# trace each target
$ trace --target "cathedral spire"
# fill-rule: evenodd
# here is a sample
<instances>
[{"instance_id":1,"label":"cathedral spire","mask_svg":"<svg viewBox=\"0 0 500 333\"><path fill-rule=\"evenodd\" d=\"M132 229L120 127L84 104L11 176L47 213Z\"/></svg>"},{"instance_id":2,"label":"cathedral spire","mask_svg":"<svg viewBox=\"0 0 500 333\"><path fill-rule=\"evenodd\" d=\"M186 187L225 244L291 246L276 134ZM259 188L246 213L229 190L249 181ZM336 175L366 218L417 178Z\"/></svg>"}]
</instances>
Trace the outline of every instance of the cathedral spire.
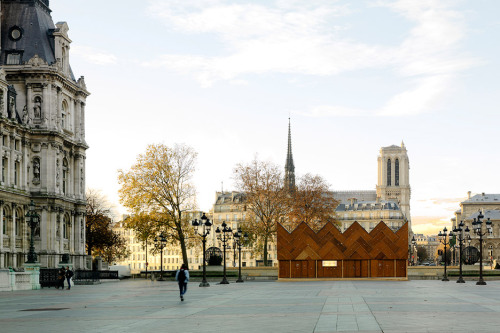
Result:
<instances>
[{"instance_id":1,"label":"cathedral spire","mask_svg":"<svg viewBox=\"0 0 500 333\"><path fill-rule=\"evenodd\" d=\"M293 191L295 187L295 179L293 157L292 153L291 136L291 128L290 119L289 117L288 136L288 146L286 162L285 169L285 188L290 191Z\"/></svg>"}]
</instances>

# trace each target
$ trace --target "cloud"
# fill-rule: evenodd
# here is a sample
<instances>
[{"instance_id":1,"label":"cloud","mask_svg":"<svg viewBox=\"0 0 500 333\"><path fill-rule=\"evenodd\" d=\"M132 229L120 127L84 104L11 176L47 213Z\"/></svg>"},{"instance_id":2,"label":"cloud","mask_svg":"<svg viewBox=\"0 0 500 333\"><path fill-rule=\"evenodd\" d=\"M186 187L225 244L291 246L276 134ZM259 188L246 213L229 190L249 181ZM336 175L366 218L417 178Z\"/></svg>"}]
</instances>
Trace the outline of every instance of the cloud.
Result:
<instances>
[{"instance_id":1,"label":"cloud","mask_svg":"<svg viewBox=\"0 0 500 333\"><path fill-rule=\"evenodd\" d=\"M78 45L73 45L71 49L72 55L74 56L83 58L87 62L98 65L111 65L117 63L117 57L113 54L109 52L97 49L93 47Z\"/></svg>"},{"instance_id":2,"label":"cloud","mask_svg":"<svg viewBox=\"0 0 500 333\"><path fill-rule=\"evenodd\" d=\"M214 36L223 43L222 54L215 56L184 54L167 54L143 63L144 67L159 67L193 76L206 88L220 81L235 81L248 74L282 73L297 75L332 76L347 72L368 69L384 69L393 74L401 83L402 88L378 107L365 110L353 110L346 106L326 105L314 106L304 114L316 117L336 115L363 115L396 116L415 115L432 109L451 90L458 75L463 71L477 64L478 60L460 53L460 43L467 33L462 14L453 8L451 2L444 0L420 0L378 1L371 4L397 14L413 24L400 44L391 46L374 44L350 38L348 27L339 24L337 18L351 15L350 7L337 1L324 1L318 0L307 2L277 0L266 5L218 0L203 0L165 1L150 1L149 11L151 15L162 20L169 29L186 34L202 34Z\"/></svg>"},{"instance_id":3,"label":"cloud","mask_svg":"<svg viewBox=\"0 0 500 333\"><path fill-rule=\"evenodd\" d=\"M451 227L451 222L449 217L437 216L412 216L412 229L414 233L420 233L430 235L435 235L446 226L449 230Z\"/></svg>"}]
</instances>

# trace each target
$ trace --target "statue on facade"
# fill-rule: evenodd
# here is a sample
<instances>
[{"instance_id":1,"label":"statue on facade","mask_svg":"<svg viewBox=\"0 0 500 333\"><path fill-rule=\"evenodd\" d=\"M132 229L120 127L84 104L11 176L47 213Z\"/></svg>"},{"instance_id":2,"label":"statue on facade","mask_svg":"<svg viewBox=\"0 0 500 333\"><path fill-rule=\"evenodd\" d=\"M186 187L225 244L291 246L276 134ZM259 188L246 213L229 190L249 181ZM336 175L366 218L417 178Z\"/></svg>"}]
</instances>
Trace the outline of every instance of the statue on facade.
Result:
<instances>
[{"instance_id":1,"label":"statue on facade","mask_svg":"<svg viewBox=\"0 0 500 333\"><path fill-rule=\"evenodd\" d=\"M3 91L0 91L0 115L3 116L4 116L4 96Z\"/></svg>"},{"instance_id":2,"label":"statue on facade","mask_svg":"<svg viewBox=\"0 0 500 333\"><path fill-rule=\"evenodd\" d=\"M56 186L59 187L60 172L59 167L59 159L57 159L56 162Z\"/></svg>"},{"instance_id":3,"label":"statue on facade","mask_svg":"<svg viewBox=\"0 0 500 333\"><path fill-rule=\"evenodd\" d=\"M27 106L25 105L23 109L23 113L22 120L23 124L28 125L31 121L31 120L28 113Z\"/></svg>"},{"instance_id":4,"label":"statue on facade","mask_svg":"<svg viewBox=\"0 0 500 333\"><path fill-rule=\"evenodd\" d=\"M39 184L40 182L40 163L38 159L35 159L33 162L33 183L35 184Z\"/></svg>"},{"instance_id":5,"label":"statue on facade","mask_svg":"<svg viewBox=\"0 0 500 333\"><path fill-rule=\"evenodd\" d=\"M41 119L41 99L38 95L34 100L34 105L33 110L35 119Z\"/></svg>"},{"instance_id":6,"label":"statue on facade","mask_svg":"<svg viewBox=\"0 0 500 333\"><path fill-rule=\"evenodd\" d=\"M14 96L10 96L8 106L8 114L9 114L11 118L15 118L16 112L16 107L15 98Z\"/></svg>"}]
</instances>

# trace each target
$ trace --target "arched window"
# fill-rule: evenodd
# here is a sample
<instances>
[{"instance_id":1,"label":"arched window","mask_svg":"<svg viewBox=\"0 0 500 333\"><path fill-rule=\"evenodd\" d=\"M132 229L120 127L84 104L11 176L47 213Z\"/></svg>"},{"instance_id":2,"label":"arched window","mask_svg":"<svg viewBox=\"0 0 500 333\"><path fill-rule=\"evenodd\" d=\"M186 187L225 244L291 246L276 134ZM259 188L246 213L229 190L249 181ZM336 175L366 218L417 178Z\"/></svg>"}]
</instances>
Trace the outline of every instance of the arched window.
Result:
<instances>
[{"instance_id":1,"label":"arched window","mask_svg":"<svg viewBox=\"0 0 500 333\"><path fill-rule=\"evenodd\" d=\"M22 235L22 219L23 215L21 211L19 209L15 211L14 219L15 231L16 238L17 237L21 237Z\"/></svg>"},{"instance_id":2,"label":"arched window","mask_svg":"<svg viewBox=\"0 0 500 333\"><path fill-rule=\"evenodd\" d=\"M395 162L395 186L399 186L399 159L396 159Z\"/></svg>"},{"instance_id":3,"label":"arched window","mask_svg":"<svg viewBox=\"0 0 500 333\"><path fill-rule=\"evenodd\" d=\"M68 163L66 159L63 159L63 173L62 188L63 194L66 194L67 189L68 177L69 170L68 169Z\"/></svg>"},{"instance_id":4,"label":"arched window","mask_svg":"<svg viewBox=\"0 0 500 333\"><path fill-rule=\"evenodd\" d=\"M387 162L387 186L391 186L391 159L388 159Z\"/></svg>"},{"instance_id":5,"label":"arched window","mask_svg":"<svg viewBox=\"0 0 500 333\"><path fill-rule=\"evenodd\" d=\"M66 128L68 107L66 100L62 102L61 111L62 111L61 118L61 126L64 130Z\"/></svg>"}]
</instances>

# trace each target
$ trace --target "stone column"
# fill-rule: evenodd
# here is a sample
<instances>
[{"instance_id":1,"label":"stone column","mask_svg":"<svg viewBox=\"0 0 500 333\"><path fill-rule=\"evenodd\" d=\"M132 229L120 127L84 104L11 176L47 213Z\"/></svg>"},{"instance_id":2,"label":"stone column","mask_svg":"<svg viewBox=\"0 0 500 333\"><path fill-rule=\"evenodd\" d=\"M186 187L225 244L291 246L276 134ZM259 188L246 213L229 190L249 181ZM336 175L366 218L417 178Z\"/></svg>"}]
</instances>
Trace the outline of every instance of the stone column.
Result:
<instances>
[{"instance_id":1,"label":"stone column","mask_svg":"<svg viewBox=\"0 0 500 333\"><path fill-rule=\"evenodd\" d=\"M0 200L0 268L4 268L5 266L5 262L3 250L3 245L4 247L3 240L3 204L4 204L3 200Z\"/></svg>"},{"instance_id":2,"label":"stone column","mask_svg":"<svg viewBox=\"0 0 500 333\"><path fill-rule=\"evenodd\" d=\"M78 141L80 141L80 133L81 127L80 127L81 107L81 103L77 100L75 98L74 103L74 113L75 117L74 118L75 138Z\"/></svg>"},{"instance_id":3,"label":"stone column","mask_svg":"<svg viewBox=\"0 0 500 333\"><path fill-rule=\"evenodd\" d=\"M50 128L53 126L50 108L50 96L49 92L51 89L51 84L44 83L42 86L42 99L43 97L41 109L42 115L41 114L42 119L42 122Z\"/></svg>"},{"instance_id":4,"label":"stone column","mask_svg":"<svg viewBox=\"0 0 500 333\"><path fill-rule=\"evenodd\" d=\"M10 225L11 225L10 232L10 249L12 261L12 263L11 263L13 267L17 267L16 252L16 239L15 230L16 228L14 218L16 206L15 202L11 204Z\"/></svg>"},{"instance_id":5,"label":"stone column","mask_svg":"<svg viewBox=\"0 0 500 333\"><path fill-rule=\"evenodd\" d=\"M47 253L49 248L50 238L50 234L49 236L50 230L50 219L47 208L45 205L43 208L42 206L42 210L40 213L40 251L43 252Z\"/></svg>"},{"instance_id":6,"label":"stone column","mask_svg":"<svg viewBox=\"0 0 500 333\"><path fill-rule=\"evenodd\" d=\"M70 236L68 241L69 243L69 253L71 254L75 254L75 246L74 242L75 238L74 236L75 224L76 219L75 216L75 212L73 211L71 212L70 221L70 230L69 232Z\"/></svg>"},{"instance_id":7,"label":"stone column","mask_svg":"<svg viewBox=\"0 0 500 333\"><path fill-rule=\"evenodd\" d=\"M29 83L26 86L27 90L26 95L27 93L26 102L28 114L29 119L33 120L34 118L33 108L32 97L32 85L33 84ZM28 121L29 123L29 120Z\"/></svg>"},{"instance_id":8,"label":"stone column","mask_svg":"<svg viewBox=\"0 0 500 333\"><path fill-rule=\"evenodd\" d=\"M85 139L85 103L82 102L81 105L81 117L80 121L81 131L81 136L83 142Z\"/></svg>"},{"instance_id":9,"label":"stone column","mask_svg":"<svg viewBox=\"0 0 500 333\"><path fill-rule=\"evenodd\" d=\"M56 108L55 108L57 116L56 119L56 128L60 130L63 130L61 122L61 114L62 96L62 91L60 87L57 87L57 89Z\"/></svg>"}]
</instances>

